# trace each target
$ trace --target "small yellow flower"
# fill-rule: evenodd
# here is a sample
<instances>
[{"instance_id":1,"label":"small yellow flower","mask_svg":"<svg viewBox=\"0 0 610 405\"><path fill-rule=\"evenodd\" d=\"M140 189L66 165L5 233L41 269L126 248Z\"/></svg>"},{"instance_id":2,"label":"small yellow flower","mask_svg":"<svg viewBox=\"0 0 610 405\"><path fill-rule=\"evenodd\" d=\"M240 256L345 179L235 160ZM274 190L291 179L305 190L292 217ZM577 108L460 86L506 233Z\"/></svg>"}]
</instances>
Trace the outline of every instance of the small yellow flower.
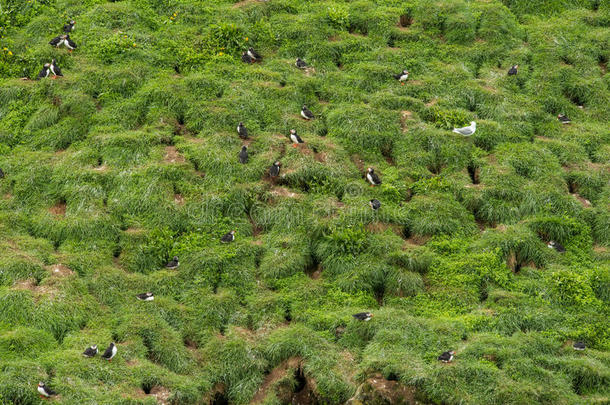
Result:
<instances>
[{"instance_id":1,"label":"small yellow flower","mask_svg":"<svg viewBox=\"0 0 610 405\"><path fill-rule=\"evenodd\" d=\"M136 43L133 43L133 47L136 47Z\"/></svg>"},{"instance_id":2,"label":"small yellow flower","mask_svg":"<svg viewBox=\"0 0 610 405\"><path fill-rule=\"evenodd\" d=\"M4 51L8 51L8 48L4 47L3 49Z\"/></svg>"},{"instance_id":3,"label":"small yellow flower","mask_svg":"<svg viewBox=\"0 0 610 405\"><path fill-rule=\"evenodd\" d=\"M14 54L10 51L8 51L8 55L12 56Z\"/></svg>"},{"instance_id":4,"label":"small yellow flower","mask_svg":"<svg viewBox=\"0 0 610 405\"><path fill-rule=\"evenodd\" d=\"M177 13L173 13L173 16L176 17L177 15Z\"/></svg>"},{"instance_id":5,"label":"small yellow flower","mask_svg":"<svg viewBox=\"0 0 610 405\"><path fill-rule=\"evenodd\" d=\"M248 41L248 37L245 37L245 41Z\"/></svg>"},{"instance_id":6,"label":"small yellow flower","mask_svg":"<svg viewBox=\"0 0 610 405\"><path fill-rule=\"evenodd\" d=\"M220 53L217 55L221 56L225 53L221 52L218 52Z\"/></svg>"}]
</instances>

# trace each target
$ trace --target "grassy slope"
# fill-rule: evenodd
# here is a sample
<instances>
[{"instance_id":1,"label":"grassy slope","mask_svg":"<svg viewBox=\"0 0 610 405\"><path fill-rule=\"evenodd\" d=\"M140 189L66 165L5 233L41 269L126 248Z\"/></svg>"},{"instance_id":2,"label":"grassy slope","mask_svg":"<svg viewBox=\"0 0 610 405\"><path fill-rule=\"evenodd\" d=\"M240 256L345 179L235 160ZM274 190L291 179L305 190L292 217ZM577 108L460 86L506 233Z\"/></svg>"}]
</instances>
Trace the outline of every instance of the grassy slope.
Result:
<instances>
[{"instance_id":1,"label":"grassy slope","mask_svg":"<svg viewBox=\"0 0 610 405\"><path fill-rule=\"evenodd\" d=\"M301 368L321 403L344 403L369 376L378 373L416 387L421 399L436 403L509 404L539 403L556 404L604 403L610 400L610 185L610 77L606 72L610 51L610 4L603 0L544 1L544 7L532 7L529 1L356 1L249 0L235 4L229 0L55 0L6 3L0 50L0 166L7 175L0 183L0 403L39 404L34 385L44 379L61 394L59 403L157 403L142 390L154 387L178 405L225 399L237 404L249 403L264 382L266 389L256 397L272 405L286 400L295 381L290 371L276 382L265 376L276 367ZM80 47L72 54L46 45L70 16L78 21L73 37ZM114 339L120 352L112 364L79 356L88 344L105 345ZM61 80L25 81L55 56L66 75ZM236 162L241 143L234 130L244 120L252 136L250 164ZM251 43L265 56L264 63L248 66L239 61L240 52ZM480 127L467 140L447 130L476 119ZM284 177L274 185L263 176L275 159L282 160ZM362 177L367 166L374 166L383 178L381 187L369 188ZM435 356L451 347L458 351L456 363L440 365ZM300 149L291 148L286 133L295 127L307 143ZM376 313L372 322L355 323L350 314L366 309ZM309 123L298 118L303 102L320 118ZM547 239L559 240L568 250L562 256L544 246ZM389 76L406 67L412 75L403 87ZM221 246L217 239L230 229L237 229L236 243ZM134 294L149 290L157 294L154 303L135 302ZM178 254L182 263L178 271L163 271L163 263ZM298 55L315 67L306 73L293 67ZM568 344L583 339L591 349L577 354ZM366 203L377 197L384 207L374 214ZM562 127L554 117L565 112L574 122ZM507 68L518 62L520 75L507 78ZM397 26L401 14L410 27Z\"/></svg>"}]
</instances>

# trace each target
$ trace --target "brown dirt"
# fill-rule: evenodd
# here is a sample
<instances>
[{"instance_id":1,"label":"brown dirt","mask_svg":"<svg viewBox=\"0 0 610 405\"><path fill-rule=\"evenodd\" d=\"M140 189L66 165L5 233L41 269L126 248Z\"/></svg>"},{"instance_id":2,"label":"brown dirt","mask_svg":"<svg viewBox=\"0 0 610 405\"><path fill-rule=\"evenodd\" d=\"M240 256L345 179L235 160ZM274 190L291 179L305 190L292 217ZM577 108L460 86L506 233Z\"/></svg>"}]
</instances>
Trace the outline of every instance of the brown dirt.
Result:
<instances>
[{"instance_id":1,"label":"brown dirt","mask_svg":"<svg viewBox=\"0 0 610 405\"><path fill-rule=\"evenodd\" d=\"M430 107L436 104L439 101L436 99L431 99L429 102L425 103L426 108L427 107Z\"/></svg>"},{"instance_id":2,"label":"brown dirt","mask_svg":"<svg viewBox=\"0 0 610 405\"><path fill-rule=\"evenodd\" d=\"M94 167L93 170L100 172L106 172L108 170L108 166L106 164L102 164L102 165Z\"/></svg>"},{"instance_id":3,"label":"brown dirt","mask_svg":"<svg viewBox=\"0 0 610 405\"><path fill-rule=\"evenodd\" d=\"M348 405L356 405L372 403L396 404L414 405L422 403L416 399L416 388L404 385L396 381L389 381L378 374L373 377L366 380L363 384L359 386L354 396L345 403Z\"/></svg>"},{"instance_id":4,"label":"brown dirt","mask_svg":"<svg viewBox=\"0 0 610 405\"><path fill-rule=\"evenodd\" d=\"M186 162L184 158L178 151L175 146L166 146L165 151L164 162L169 163L181 163Z\"/></svg>"},{"instance_id":5,"label":"brown dirt","mask_svg":"<svg viewBox=\"0 0 610 405\"><path fill-rule=\"evenodd\" d=\"M46 266L47 270L49 270L53 276L60 277L64 277L69 276L74 274L74 273L71 269L66 266L62 264L55 264L57 265Z\"/></svg>"},{"instance_id":6,"label":"brown dirt","mask_svg":"<svg viewBox=\"0 0 610 405\"><path fill-rule=\"evenodd\" d=\"M49 212L54 215L64 217L66 213L66 203L64 202L60 202L53 206L54 207L49 208Z\"/></svg>"},{"instance_id":7,"label":"brown dirt","mask_svg":"<svg viewBox=\"0 0 610 405\"><path fill-rule=\"evenodd\" d=\"M360 172L365 172L366 170L364 166L364 162L360 157L359 155L352 155L351 160L352 158L352 161L356 166Z\"/></svg>"},{"instance_id":8,"label":"brown dirt","mask_svg":"<svg viewBox=\"0 0 610 405\"><path fill-rule=\"evenodd\" d=\"M430 238L430 236L416 235L414 235L409 238L405 239L404 240L403 249L407 248L410 246L408 245L415 246L420 246L425 245Z\"/></svg>"},{"instance_id":9,"label":"brown dirt","mask_svg":"<svg viewBox=\"0 0 610 405\"><path fill-rule=\"evenodd\" d=\"M57 290L54 286L50 285L37 285L35 279L28 279L24 280L19 280L14 283L12 287L13 290L26 290L31 291L37 295L47 295L52 299L57 291Z\"/></svg>"},{"instance_id":10,"label":"brown dirt","mask_svg":"<svg viewBox=\"0 0 610 405\"><path fill-rule=\"evenodd\" d=\"M401 110L401 127L403 132L407 132L406 122L407 120L411 120L413 116L413 114L412 112L407 110L403 110L402 112Z\"/></svg>"},{"instance_id":11,"label":"brown dirt","mask_svg":"<svg viewBox=\"0 0 610 405\"><path fill-rule=\"evenodd\" d=\"M143 232L143 230L139 228L132 227L128 227L124 232L131 235L139 234Z\"/></svg>"},{"instance_id":12,"label":"brown dirt","mask_svg":"<svg viewBox=\"0 0 610 405\"><path fill-rule=\"evenodd\" d=\"M376 233L381 233L389 229L394 233L402 237L402 229L400 225L392 224L378 222L375 222L367 224L366 228L369 232Z\"/></svg>"},{"instance_id":13,"label":"brown dirt","mask_svg":"<svg viewBox=\"0 0 610 405\"><path fill-rule=\"evenodd\" d=\"M181 206L185 204L185 200L183 196L181 194L177 193L175 194L174 195L174 201L176 204Z\"/></svg>"},{"instance_id":14,"label":"brown dirt","mask_svg":"<svg viewBox=\"0 0 610 405\"><path fill-rule=\"evenodd\" d=\"M601 62L599 62L600 72L601 70L601 76L604 76L607 72L608 68L607 63Z\"/></svg>"},{"instance_id":15,"label":"brown dirt","mask_svg":"<svg viewBox=\"0 0 610 405\"><path fill-rule=\"evenodd\" d=\"M240 8L246 6L250 4L259 3L266 1L268 0L243 0L236 3L231 7L235 9L238 8Z\"/></svg>"},{"instance_id":16,"label":"brown dirt","mask_svg":"<svg viewBox=\"0 0 610 405\"><path fill-rule=\"evenodd\" d=\"M156 386L152 387L152 388L149 395L155 397L157 401L157 403L165 405L170 403L169 400L171 393L166 387L160 386Z\"/></svg>"},{"instance_id":17,"label":"brown dirt","mask_svg":"<svg viewBox=\"0 0 610 405\"><path fill-rule=\"evenodd\" d=\"M250 402L251 405L261 403L273 388L274 383L286 377L288 370L302 367L303 360L299 357L292 357L291 359L285 360L267 374L260 387ZM292 401L293 404L304 404L308 402L296 402Z\"/></svg>"},{"instance_id":18,"label":"brown dirt","mask_svg":"<svg viewBox=\"0 0 610 405\"><path fill-rule=\"evenodd\" d=\"M275 196L287 197L292 198L297 198L301 196L301 194L297 193L291 191L286 188L278 186L274 186L270 191L271 194Z\"/></svg>"},{"instance_id":19,"label":"brown dirt","mask_svg":"<svg viewBox=\"0 0 610 405\"><path fill-rule=\"evenodd\" d=\"M572 195L585 207L591 207L592 205L590 201L581 196L577 193L573 193Z\"/></svg>"}]
</instances>

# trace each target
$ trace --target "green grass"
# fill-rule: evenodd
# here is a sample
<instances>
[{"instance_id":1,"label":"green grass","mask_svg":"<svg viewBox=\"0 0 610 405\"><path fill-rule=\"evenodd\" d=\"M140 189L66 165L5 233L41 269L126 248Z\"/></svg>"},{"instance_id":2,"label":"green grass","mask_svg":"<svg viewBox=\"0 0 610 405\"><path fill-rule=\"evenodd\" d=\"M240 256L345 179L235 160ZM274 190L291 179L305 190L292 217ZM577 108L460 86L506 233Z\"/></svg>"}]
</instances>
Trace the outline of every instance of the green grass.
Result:
<instances>
[{"instance_id":1,"label":"green grass","mask_svg":"<svg viewBox=\"0 0 610 405\"><path fill-rule=\"evenodd\" d=\"M357 0L351 1L121 0L5 0L0 7L0 166L5 174L0 189L0 403L39 404L35 384L42 379L61 394L56 403L154 404L160 391L171 404L230 403L296 403L306 392L320 404L362 403L358 388L378 374L411 388L418 402L453 404L585 404L610 402L610 311L610 149L609 2L594 0L542 1ZM47 45L69 18L77 21L72 37L79 47L72 53ZM94 342L102 350L113 340L120 352L112 363L80 356ZM54 57L65 75L61 79L30 80ZM243 121L250 132L248 164L237 161L242 142L234 128ZM245 65L239 57L251 45L265 57L261 63ZM476 120L478 132L466 139L450 130ZM457 352L453 365L439 364L436 356L450 348ZM370 187L364 177L369 166L383 179L380 186ZM283 164L280 178L268 179L268 169L277 159ZM313 121L302 120L298 112L304 103L317 115ZM295 128L306 144L293 148L287 136ZM357 322L351 315L365 310L375 314L370 322ZM406 68L410 79L402 86L391 76ZM135 294L153 290L154 302L135 301ZM220 244L220 237L232 229L237 231L233 244ZM563 244L565 254L546 247L550 239ZM176 271L163 268L174 255L180 258ZM588 350L575 353L570 344L584 340ZM293 64L298 56L312 67L301 71ZM562 126L555 117L567 113L573 123ZM377 212L368 207L374 197L383 203ZM520 66L516 77L505 74L514 63Z\"/></svg>"}]
</instances>

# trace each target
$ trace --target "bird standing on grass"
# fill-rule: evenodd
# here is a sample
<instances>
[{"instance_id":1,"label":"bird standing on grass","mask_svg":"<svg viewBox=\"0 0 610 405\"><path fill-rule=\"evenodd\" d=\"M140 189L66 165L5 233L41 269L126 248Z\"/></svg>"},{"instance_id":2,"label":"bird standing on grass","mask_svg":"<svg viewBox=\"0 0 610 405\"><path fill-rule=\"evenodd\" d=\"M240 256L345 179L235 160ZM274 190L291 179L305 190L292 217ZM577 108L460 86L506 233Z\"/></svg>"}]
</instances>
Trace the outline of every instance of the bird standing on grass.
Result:
<instances>
[{"instance_id":1,"label":"bird standing on grass","mask_svg":"<svg viewBox=\"0 0 610 405\"><path fill-rule=\"evenodd\" d=\"M262 60L262 56L258 53L251 47L249 47L247 53L254 61L258 61Z\"/></svg>"},{"instance_id":2,"label":"bird standing on grass","mask_svg":"<svg viewBox=\"0 0 610 405\"><path fill-rule=\"evenodd\" d=\"M114 342L112 342L107 348L101 357L109 361L111 361L114 356L115 356L117 352L117 348Z\"/></svg>"},{"instance_id":3,"label":"bird standing on grass","mask_svg":"<svg viewBox=\"0 0 610 405\"><path fill-rule=\"evenodd\" d=\"M359 321L368 321L373 318L373 314L369 312L360 312L362 313L357 313L352 315L353 317L354 318Z\"/></svg>"},{"instance_id":4,"label":"bird standing on grass","mask_svg":"<svg viewBox=\"0 0 610 405\"><path fill-rule=\"evenodd\" d=\"M576 341L578 342L574 342L572 347L574 348L572 349L579 351L583 351L586 349L586 345L585 343L581 341Z\"/></svg>"},{"instance_id":5,"label":"bird standing on grass","mask_svg":"<svg viewBox=\"0 0 610 405\"><path fill-rule=\"evenodd\" d=\"M237 131L240 138L245 139L249 138L248 137L248 131L243 122L240 122L237 127Z\"/></svg>"},{"instance_id":6,"label":"bird standing on grass","mask_svg":"<svg viewBox=\"0 0 610 405\"><path fill-rule=\"evenodd\" d=\"M513 65L508 71L508 76L517 75L518 71L518 65Z\"/></svg>"},{"instance_id":7,"label":"bird standing on grass","mask_svg":"<svg viewBox=\"0 0 610 405\"><path fill-rule=\"evenodd\" d=\"M49 63L45 63L42 69L39 73L37 77L37 79L40 79L48 77L50 72L50 65Z\"/></svg>"},{"instance_id":8,"label":"bird standing on grass","mask_svg":"<svg viewBox=\"0 0 610 405\"><path fill-rule=\"evenodd\" d=\"M557 117L559 121L563 124L567 124L571 123L571 120L564 114L559 114Z\"/></svg>"},{"instance_id":9,"label":"bird standing on grass","mask_svg":"<svg viewBox=\"0 0 610 405\"><path fill-rule=\"evenodd\" d=\"M398 74L393 74L394 78L403 84L408 79L409 73L407 70L403 70L402 72Z\"/></svg>"},{"instance_id":10,"label":"bird standing on grass","mask_svg":"<svg viewBox=\"0 0 610 405\"><path fill-rule=\"evenodd\" d=\"M77 48L77 47L76 43L73 42L68 34L67 34L65 35L64 36L64 45L71 51Z\"/></svg>"},{"instance_id":11,"label":"bird standing on grass","mask_svg":"<svg viewBox=\"0 0 610 405\"><path fill-rule=\"evenodd\" d=\"M246 52L243 52L241 58L243 62L251 64L252 62L253 64L255 60Z\"/></svg>"},{"instance_id":12,"label":"bird standing on grass","mask_svg":"<svg viewBox=\"0 0 610 405\"><path fill-rule=\"evenodd\" d=\"M239 154L239 159L240 163L244 164L248 162L248 147L245 145L243 145Z\"/></svg>"},{"instance_id":13,"label":"bird standing on grass","mask_svg":"<svg viewBox=\"0 0 610 405\"><path fill-rule=\"evenodd\" d=\"M57 395L57 393L51 389L43 382L39 382L37 388L37 390L42 398L49 398L53 396Z\"/></svg>"},{"instance_id":14,"label":"bird standing on grass","mask_svg":"<svg viewBox=\"0 0 610 405\"><path fill-rule=\"evenodd\" d=\"M269 174L272 178L274 177L278 177L280 174L280 169L281 163L278 161L276 161L271 167L269 170Z\"/></svg>"},{"instance_id":15,"label":"bird standing on grass","mask_svg":"<svg viewBox=\"0 0 610 405\"><path fill-rule=\"evenodd\" d=\"M74 30L75 22L74 20L69 20L63 27L63 32L68 33L72 32Z\"/></svg>"},{"instance_id":16,"label":"bird standing on grass","mask_svg":"<svg viewBox=\"0 0 610 405\"><path fill-rule=\"evenodd\" d=\"M51 64L50 65L50 70L53 75L54 75L53 78L54 79L57 77L63 77L63 75L60 68L59 67L56 62L56 59L53 59Z\"/></svg>"},{"instance_id":17,"label":"bird standing on grass","mask_svg":"<svg viewBox=\"0 0 610 405\"><path fill-rule=\"evenodd\" d=\"M369 204L373 210L377 210L381 207L381 203L379 200L375 199L371 199L369 202Z\"/></svg>"},{"instance_id":18,"label":"bird standing on grass","mask_svg":"<svg viewBox=\"0 0 610 405\"><path fill-rule=\"evenodd\" d=\"M87 348L86 348L83 354L84 357L91 358L96 356L98 352L98 348L97 345L93 345Z\"/></svg>"},{"instance_id":19,"label":"bird standing on grass","mask_svg":"<svg viewBox=\"0 0 610 405\"><path fill-rule=\"evenodd\" d=\"M138 300L145 301L153 301L154 299L154 294L151 292L147 292L145 293L137 294L136 296Z\"/></svg>"},{"instance_id":20,"label":"bird standing on grass","mask_svg":"<svg viewBox=\"0 0 610 405\"><path fill-rule=\"evenodd\" d=\"M473 135L476 131L476 122L472 121L469 126L460 128L454 128L452 132L454 132L464 136L469 136Z\"/></svg>"},{"instance_id":21,"label":"bird standing on grass","mask_svg":"<svg viewBox=\"0 0 610 405\"><path fill-rule=\"evenodd\" d=\"M447 351L438 356L438 360L444 363L449 363L453 360L455 352L455 351L450 350L452 351Z\"/></svg>"},{"instance_id":22,"label":"bird standing on grass","mask_svg":"<svg viewBox=\"0 0 610 405\"><path fill-rule=\"evenodd\" d=\"M221 241L223 243L229 243L234 241L235 237L235 230L233 230L222 236Z\"/></svg>"},{"instance_id":23,"label":"bird standing on grass","mask_svg":"<svg viewBox=\"0 0 610 405\"><path fill-rule=\"evenodd\" d=\"M311 119L315 118L314 114L308 109L306 105L304 105L302 106L301 115L302 117L307 120L311 120Z\"/></svg>"},{"instance_id":24,"label":"bird standing on grass","mask_svg":"<svg viewBox=\"0 0 610 405\"><path fill-rule=\"evenodd\" d=\"M557 252L562 253L566 252L566 250L564 247L564 246L557 242L553 241L549 241L549 242L547 245L548 248L555 249Z\"/></svg>"},{"instance_id":25,"label":"bird standing on grass","mask_svg":"<svg viewBox=\"0 0 610 405\"><path fill-rule=\"evenodd\" d=\"M379 185L382 183L378 175L375 173L373 168L369 167L367 170L366 179L370 182L372 187L373 186Z\"/></svg>"},{"instance_id":26,"label":"bird standing on grass","mask_svg":"<svg viewBox=\"0 0 610 405\"><path fill-rule=\"evenodd\" d=\"M62 45L64 41L64 35L59 35L53 39L48 43L53 46L58 47Z\"/></svg>"},{"instance_id":27,"label":"bird standing on grass","mask_svg":"<svg viewBox=\"0 0 610 405\"><path fill-rule=\"evenodd\" d=\"M300 69L304 69L308 67L307 63L301 59L299 58L297 58L295 64L296 67Z\"/></svg>"},{"instance_id":28,"label":"bird standing on grass","mask_svg":"<svg viewBox=\"0 0 610 405\"><path fill-rule=\"evenodd\" d=\"M179 261L178 256L174 256L173 259L168 262L165 267L172 270L178 268L179 266Z\"/></svg>"},{"instance_id":29,"label":"bird standing on grass","mask_svg":"<svg viewBox=\"0 0 610 405\"><path fill-rule=\"evenodd\" d=\"M291 128L289 137L293 143L293 147L297 147L298 143L299 144L305 143L297 133L295 129L292 129Z\"/></svg>"}]
</instances>

